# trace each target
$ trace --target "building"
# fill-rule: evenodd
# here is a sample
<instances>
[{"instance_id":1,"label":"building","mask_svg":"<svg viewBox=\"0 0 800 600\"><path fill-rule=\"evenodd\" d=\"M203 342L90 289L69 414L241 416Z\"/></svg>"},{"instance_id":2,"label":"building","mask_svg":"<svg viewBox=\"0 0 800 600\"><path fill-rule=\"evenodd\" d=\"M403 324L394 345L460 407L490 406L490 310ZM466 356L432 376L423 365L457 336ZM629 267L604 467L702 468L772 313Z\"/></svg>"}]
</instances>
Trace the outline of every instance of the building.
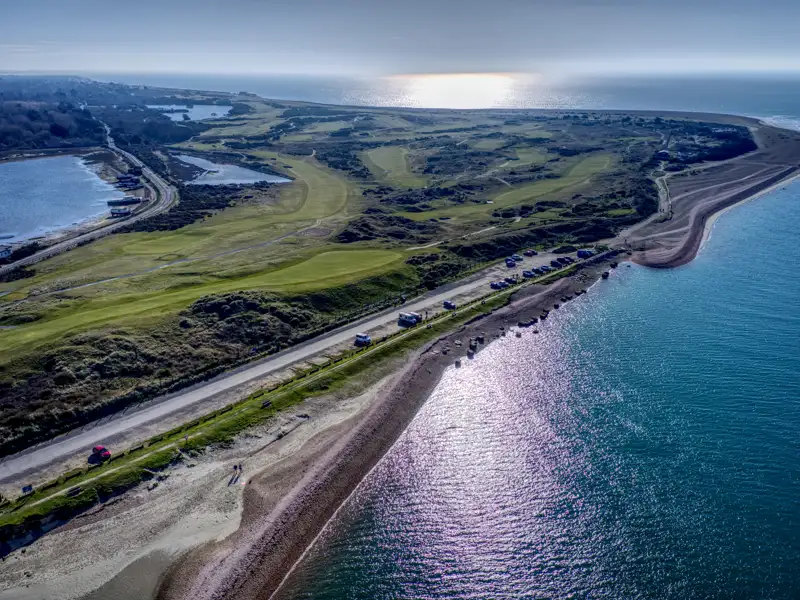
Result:
<instances>
[{"instance_id":1,"label":"building","mask_svg":"<svg viewBox=\"0 0 800 600\"><path fill-rule=\"evenodd\" d=\"M130 208L125 207L123 208L111 208L111 217L119 217L130 216L131 212Z\"/></svg>"}]
</instances>

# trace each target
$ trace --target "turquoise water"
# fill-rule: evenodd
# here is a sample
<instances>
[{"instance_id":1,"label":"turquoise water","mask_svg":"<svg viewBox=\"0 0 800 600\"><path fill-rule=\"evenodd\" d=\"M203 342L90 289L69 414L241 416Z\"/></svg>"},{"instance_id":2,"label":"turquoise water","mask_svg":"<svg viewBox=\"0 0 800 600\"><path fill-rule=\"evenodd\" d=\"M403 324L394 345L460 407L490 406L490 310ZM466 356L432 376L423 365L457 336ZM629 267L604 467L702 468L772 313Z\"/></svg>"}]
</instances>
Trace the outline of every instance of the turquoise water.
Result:
<instances>
[{"instance_id":1,"label":"turquoise water","mask_svg":"<svg viewBox=\"0 0 800 600\"><path fill-rule=\"evenodd\" d=\"M233 106L226 105L194 105L190 107L186 105L147 105L148 108L159 109L187 109L188 112L171 112L165 113L172 121L183 121L183 114L189 117L189 120L199 120L220 118L228 115Z\"/></svg>"},{"instance_id":2,"label":"turquoise water","mask_svg":"<svg viewBox=\"0 0 800 600\"><path fill-rule=\"evenodd\" d=\"M352 496L277 596L283 600L426 598L797 598L800 593L800 281L792 271L800 245L800 185L794 185L722 215L697 260L676 270L653 270L626 265L551 316L538 336L508 337L490 345L460 370L450 369L406 432Z\"/></svg>"},{"instance_id":3,"label":"turquoise water","mask_svg":"<svg viewBox=\"0 0 800 600\"><path fill-rule=\"evenodd\" d=\"M53 157L0 163L0 241L19 241L65 227L108 212L107 200L124 197L123 193L104 181L88 168L82 159L74 156Z\"/></svg>"}]
</instances>

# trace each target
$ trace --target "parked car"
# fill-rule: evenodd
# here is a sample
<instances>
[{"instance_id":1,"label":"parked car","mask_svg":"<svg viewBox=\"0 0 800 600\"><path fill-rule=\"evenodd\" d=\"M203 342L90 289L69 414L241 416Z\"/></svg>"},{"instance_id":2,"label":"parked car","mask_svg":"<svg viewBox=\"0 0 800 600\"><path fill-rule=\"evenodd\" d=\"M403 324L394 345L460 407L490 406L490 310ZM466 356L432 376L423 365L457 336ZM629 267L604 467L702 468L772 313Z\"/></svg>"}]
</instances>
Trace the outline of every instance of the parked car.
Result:
<instances>
[{"instance_id":1,"label":"parked car","mask_svg":"<svg viewBox=\"0 0 800 600\"><path fill-rule=\"evenodd\" d=\"M533 250L534 249L530 249L523 252L524 256L531 257L535 256L538 254L537 251Z\"/></svg>"},{"instance_id":2,"label":"parked car","mask_svg":"<svg viewBox=\"0 0 800 600\"><path fill-rule=\"evenodd\" d=\"M510 258L505 259L505 263L508 268L512 268L516 266L516 262Z\"/></svg>"},{"instance_id":3,"label":"parked car","mask_svg":"<svg viewBox=\"0 0 800 600\"><path fill-rule=\"evenodd\" d=\"M523 257L517 254L515 254L510 257L513 261L518 262L523 261Z\"/></svg>"},{"instance_id":4,"label":"parked car","mask_svg":"<svg viewBox=\"0 0 800 600\"><path fill-rule=\"evenodd\" d=\"M566 257L560 257L556 260L562 265L566 265L570 263L570 259Z\"/></svg>"},{"instance_id":5,"label":"parked car","mask_svg":"<svg viewBox=\"0 0 800 600\"><path fill-rule=\"evenodd\" d=\"M561 263L557 260L555 259L551 261L550 260L550 264L553 268L558 269L562 267Z\"/></svg>"},{"instance_id":6,"label":"parked car","mask_svg":"<svg viewBox=\"0 0 800 600\"><path fill-rule=\"evenodd\" d=\"M500 283L496 281L494 281L490 283L491 290L492 289L501 289Z\"/></svg>"},{"instance_id":7,"label":"parked car","mask_svg":"<svg viewBox=\"0 0 800 600\"><path fill-rule=\"evenodd\" d=\"M498 282L500 289L504 289L508 287L509 287L509 283L506 281L502 281Z\"/></svg>"},{"instance_id":8,"label":"parked car","mask_svg":"<svg viewBox=\"0 0 800 600\"><path fill-rule=\"evenodd\" d=\"M107 460L111 458L111 454L109 450L105 446L101 445L95 445L92 450L92 455L101 461Z\"/></svg>"},{"instance_id":9,"label":"parked car","mask_svg":"<svg viewBox=\"0 0 800 600\"><path fill-rule=\"evenodd\" d=\"M399 313L398 321L398 325L402 327L412 327L416 325L422 321L422 316L417 313L412 312L404 313Z\"/></svg>"},{"instance_id":10,"label":"parked car","mask_svg":"<svg viewBox=\"0 0 800 600\"><path fill-rule=\"evenodd\" d=\"M443 303L443 308L447 310L454 310L457 308L455 303L449 300L445 300Z\"/></svg>"},{"instance_id":11,"label":"parked car","mask_svg":"<svg viewBox=\"0 0 800 600\"><path fill-rule=\"evenodd\" d=\"M548 272L552 271L552 268L546 265L542 265L542 266L538 268L543 272L547 273Z\"/></svg>"},{"instance_id":12,"label":"parked car","mask_svg":"<svg viewBox=\"0 0 800 600\"><path fill-rule=\"evenodd\" d=\"M593 256L594 253L590 250L586 249L581 249L576 252L578 253L577 254L578 258L584 259Z\"/></svg>"},{"instance_id":13,"label":"parked car","mask_svg":"<svg viewBox=\"0 0 800 600\"><path fill-rule=\"evenodd\" d=\"M534 277L534 273L532 271L528 270L524 270L522 273L523 277L527 278L531 278Z\"/></svg>"},{"instance_id":14,"label":"parked car","mask_svg":"<svg viewBox=\"0 0 800 600\"><path fill-rule=\"evenodd\" d=\"M355 346L369 346L372 342L371 338L368 334L364 333L358 333L355 338Z\"/></svg>"}]
</instances>

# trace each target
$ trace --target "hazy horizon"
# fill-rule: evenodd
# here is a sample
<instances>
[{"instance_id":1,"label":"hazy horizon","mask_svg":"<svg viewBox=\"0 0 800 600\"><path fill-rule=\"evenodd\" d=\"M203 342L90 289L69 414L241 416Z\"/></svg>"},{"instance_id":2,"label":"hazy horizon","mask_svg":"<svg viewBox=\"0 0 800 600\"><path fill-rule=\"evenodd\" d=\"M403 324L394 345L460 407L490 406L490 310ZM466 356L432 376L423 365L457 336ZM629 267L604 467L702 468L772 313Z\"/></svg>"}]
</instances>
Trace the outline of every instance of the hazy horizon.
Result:
<instances>
[{"instance_id":1,"label":"hazy horizon","mask_svg":"<svg viewBox=\"0 0 800 600\"><path fill-rule=\"evenodd\" d=\"M174 0L141 0L137 2L87 0L75 5L53 0L30 0L9 10L0 24L0 71L35 73L124 73L371 76L436 73L525 73L551 78L592 75L776 73L800 73L800 36L796 35L795 24L800 21L800 4L783 1L766 4L743 0L693 2L678 0L667 7L662 2L616 0L601 7L586 0L568 0L559 4L497 0L490 5L476 0L464 0L456 6L445 0L411 0L401 5L380 6L360 0L345 0L335 4L318 0L301 0L290 5L254 0L197 0L190 5Z\"/></svg>"}]
</instances>

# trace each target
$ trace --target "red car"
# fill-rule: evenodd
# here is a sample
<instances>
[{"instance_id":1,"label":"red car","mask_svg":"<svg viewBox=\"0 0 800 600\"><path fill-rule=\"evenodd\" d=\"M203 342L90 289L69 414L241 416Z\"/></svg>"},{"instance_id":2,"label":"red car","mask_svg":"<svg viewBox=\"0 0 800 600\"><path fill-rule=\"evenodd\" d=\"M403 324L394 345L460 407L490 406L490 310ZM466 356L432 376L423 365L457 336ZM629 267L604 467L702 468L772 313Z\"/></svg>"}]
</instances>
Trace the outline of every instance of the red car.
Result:
<instances>
[{"instance_id":1,"label":"red car","mask_svg":"<svg viewBox=\"0 0 800 600\"><path fill-rule=\"evenodd\" d=\"M92 448L92 454L97 457L101 460L107 460L111 457L111 453L107 450L105 446L101 445L98 445Z\"/></svg>"}]
</instances>

